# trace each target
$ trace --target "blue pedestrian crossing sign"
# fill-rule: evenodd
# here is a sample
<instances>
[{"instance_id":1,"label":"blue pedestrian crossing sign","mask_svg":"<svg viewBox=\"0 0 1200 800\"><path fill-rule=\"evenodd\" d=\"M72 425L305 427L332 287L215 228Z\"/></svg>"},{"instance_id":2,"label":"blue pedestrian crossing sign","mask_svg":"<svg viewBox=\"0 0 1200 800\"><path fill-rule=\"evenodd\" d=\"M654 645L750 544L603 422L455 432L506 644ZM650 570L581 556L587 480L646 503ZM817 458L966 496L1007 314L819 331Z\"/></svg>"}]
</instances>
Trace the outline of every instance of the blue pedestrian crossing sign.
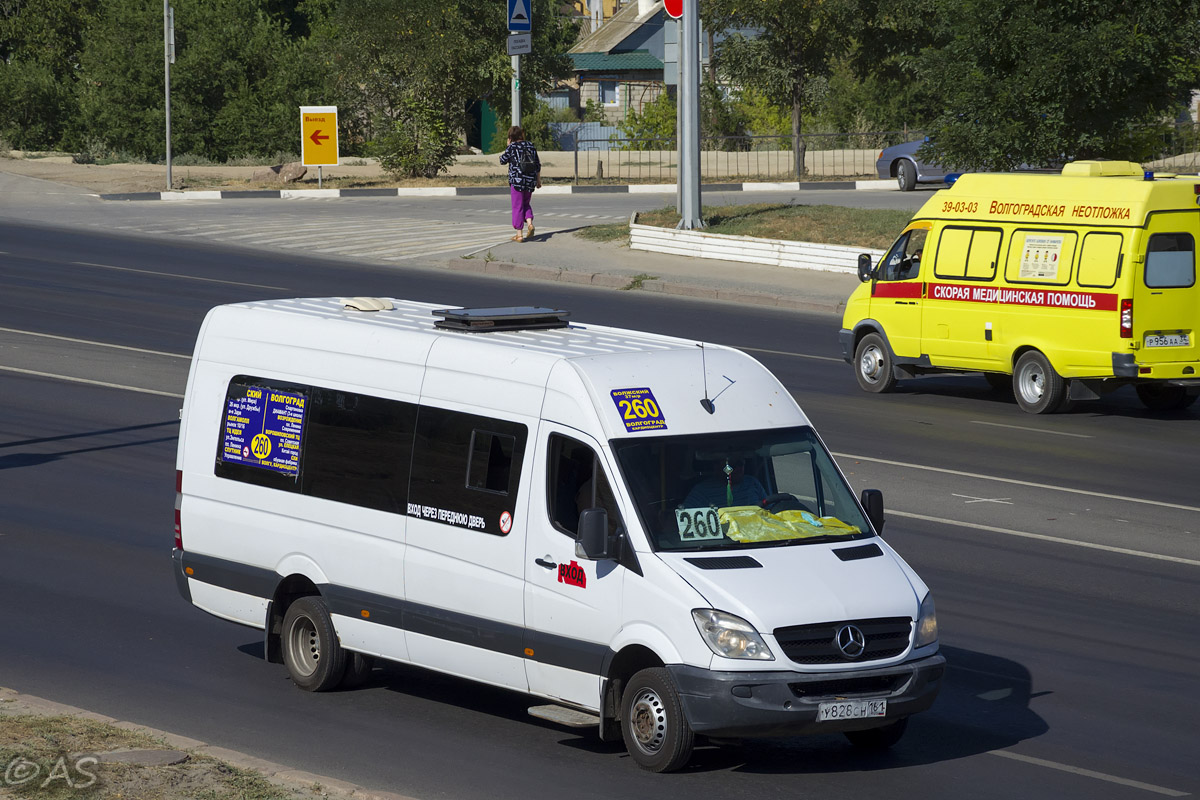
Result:
<instances>
[{"instance_id":1,"label":"blue pedestrian crossing sign","mask_svg":"<svg viewBox=\"0 0 1200 800\"><path fill-rule=\"evenodd\" d=\"M507 0L508 4L508 28L510 32L531 32L531 10L530 6L531 0Z\"/></svg>"}]
</instances>

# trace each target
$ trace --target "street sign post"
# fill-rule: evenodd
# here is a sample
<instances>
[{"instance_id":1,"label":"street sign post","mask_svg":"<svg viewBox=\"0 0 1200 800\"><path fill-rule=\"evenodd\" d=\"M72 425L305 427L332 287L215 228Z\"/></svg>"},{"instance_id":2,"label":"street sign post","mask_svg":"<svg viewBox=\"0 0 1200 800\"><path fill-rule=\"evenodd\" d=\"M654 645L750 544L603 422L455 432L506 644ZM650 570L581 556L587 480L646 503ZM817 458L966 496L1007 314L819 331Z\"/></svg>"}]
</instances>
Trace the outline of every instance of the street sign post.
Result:
<instances>
[{"instance_id":1,"label":"street sign post","mask_svg":"<svg viewBox=\"0 0 1200 800\"><path fill-rule=\"evenodd\" d=\"M508 27L510 34L508 46L508 52L511 57L513 75L511 83L511 124L516 126L521 124L520 79L520 53L530 53L529 42L525 44L525 49L514 50L513 34L531 34L531 0L507 0L508 14Z\"/></svg>"},{"instance_id":2,"label":"street sign post","mask_svg":"<svg viewBox=\"0 0 1200 800\"><path fill-rule=\"evenodd\" d=\"M510 34L507 41L507 51L508 55L513 56L527 54L531 54L531 34L527 33L519 33L515 34Z\"/></svg>"},{"instance_id":3,"label":"street sign post","mask_svg":"<svg viewBox=\"0 0 1200 800\"><path fill-rule=\"evenodd\" d=\"M316 166L318 170L318 181L320 187L322 180L321 168L326 165L335 166L339 164L337 108L333 106L304 106L300 108L301 124L301 149L302 163L306 166Z\"/></svg>"}]
</instances>

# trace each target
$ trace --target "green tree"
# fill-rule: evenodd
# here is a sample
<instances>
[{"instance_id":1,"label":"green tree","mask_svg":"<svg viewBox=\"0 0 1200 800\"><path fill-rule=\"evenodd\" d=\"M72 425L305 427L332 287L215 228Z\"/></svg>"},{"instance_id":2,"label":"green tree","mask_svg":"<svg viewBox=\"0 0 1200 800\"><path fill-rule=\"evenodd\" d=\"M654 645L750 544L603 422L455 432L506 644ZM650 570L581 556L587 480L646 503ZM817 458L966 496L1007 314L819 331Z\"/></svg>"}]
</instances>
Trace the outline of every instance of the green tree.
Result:
<instances>
[{"instance_id":1,"label":"green tree","mask_svg":"<svg viewBox=\"0 0 1200 800\"><path fill-rule=\"evenodd\" d=\"M677 108L674 96L665 90L652 101L643 105L640 112L631 108L619 125L620 138L627 140L622 149L637 150L647 150L671 149L676 134L677 118Z\"/></svg>"},{"instance_id":2,"label":"green tree","mask_svg":"<svg viewBox=\"0 0 1200 800\"><path fill-rule=\"evenodd\" d=\"M194 153L217 161L252 153L294 152L298 145L298 106L317 102L318 69L304 58L303 43L289 35L286 20L267 11L268 0L175 0L176 62L172 67L172 152ZM162 4L157 0L101 0L96 19L86 32L80 62L79 113L65 140L73 149L96 145L157 160L165 156L162 30Z\"/></svg>"},{"instance_id":3,"label":"green tree","mask_svg":"<svg viewBox=\"0 0 1200 800\"><path fill-rule=\"evenodd\" d=\"M507 23L504 3L455 0L340 0L316 34L330 79L328 86L332 101L351 112L343 117L351 141L367 142L383 131L389 130L409 97L439 110L449 131L464 132L468 121L466 109L473 100L485 99L496 109L510 104L511 59L506 54ZM533 108L535 93L548 89L554 79L570 74L570 64L565 54L578 33L573 21L562 14L553 0L533 0L533 55L522 56L522 107Z\"/></svg>"},{"instance_id":4,"label":"green tree","mask_svg":"<svg viewBox=\"0 0 1200 800\"><path fill-rule=\"evenodd\" d=\"M946 46L924 48L916 62L923 82L941 88L942 111L926 130L933 141L923 149L927 158L966 169L1010 169L1022 164L1046 165L1066 159L1100 157L1140 160L1148 154L1139 148L1135 129L1178 112L1200 81L1200 3L1195 0L1144 0L1133 5L1119 0L1091 0L1087 2L1032 0L936 0L936 14Z\"/></svg>"},{"instance_id":5,"label":"green tree","mask_svg":"<svg viewBox=\"0 0 1200 800\"><path fill-rule=\"evenodd\" d=\"M75 82L84 32L92 21L97 4L96 0L0 0L0 109L0 137L21 149L51 149L59 146L66 126L76 113Z\"/></svg>"},{"instance_id":6,"label":"green tree","mask_svg":"<svg viewBox=\"0 0 1200 800\"><path fill-rule=\"evenodd\" d=\"M805 143L802 138L804 113L813 109L812 82L829 74L832 59L845 50L852 38L858 15L858 0L706 0L702 14L711 29L719 31L740 27L757 30L753 36L736 31L716 45L714 56L720 74L734 83L761 93L774 103L791 109L791 129L797 178L804 174Z\"/></svg>"}]
</instances>

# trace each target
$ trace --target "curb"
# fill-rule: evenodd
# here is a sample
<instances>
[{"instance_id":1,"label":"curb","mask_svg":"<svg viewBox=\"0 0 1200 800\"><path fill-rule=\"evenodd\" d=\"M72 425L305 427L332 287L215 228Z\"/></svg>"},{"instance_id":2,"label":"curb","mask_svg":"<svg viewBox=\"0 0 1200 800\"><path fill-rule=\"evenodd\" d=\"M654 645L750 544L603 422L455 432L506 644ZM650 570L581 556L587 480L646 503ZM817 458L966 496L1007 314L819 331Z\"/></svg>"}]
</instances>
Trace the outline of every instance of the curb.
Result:
<instances>
[{"instance_id":1,"label":"curb","mask_svg":"<svg viewBox=\"0 0 1200 800\"><path fill-rule=\"evenodd\" d=\"M319 775L261 759L236 751L208 744L198 740L100 714L35 696L25 694L0 686L0 721L6 716L28 715L48 717L53 716L68 716L108 724L126 730L145 734L162 741L170 748L217 759L238 768L257 772L270 782L291 789L307 789L318 783L330 797L358 800L416 800L410 796L391 792L368 789L342 780Z\"/></svg>"},{"instance_id":2,"label":"curb","mask_svg":"<svg viewBox=\"0 0 1200 800\"><path fill-rule=\"evenodd\" d=\"M174 201L248 199L278 199L380 197L456 197L486 195L508 195L508 187L479 186L461 187L443 187L402 187L394 189L290 189L268 190L215 190L115 193L98 195L102 200L117 201L144 201L151 200ZM734 191L753 192L825 190L896 190L895 181L866 180L854 181L701 184L701 191ZM544 194L675 193L678 185L672 184L598 185L551 185L538 190Z\"/></svg>"},{"instance_id":3,"label":"curb","mask_svg":"<svg viewBox=\"0 0 1200 800\"><path fill-rule=\"evenodd\" d=\"M697 299L750 304L788 310L814 311L841 314L845 301L824 301L785 296L730 287L714 287L661 279L653 277L635 281L634 277L600 272L587 272L554 267L521 264L507 261L454 258L446 263L450 271L465 272L530 280L539 280L620 290L639 291Z\"/></svg>"}]
</instances>

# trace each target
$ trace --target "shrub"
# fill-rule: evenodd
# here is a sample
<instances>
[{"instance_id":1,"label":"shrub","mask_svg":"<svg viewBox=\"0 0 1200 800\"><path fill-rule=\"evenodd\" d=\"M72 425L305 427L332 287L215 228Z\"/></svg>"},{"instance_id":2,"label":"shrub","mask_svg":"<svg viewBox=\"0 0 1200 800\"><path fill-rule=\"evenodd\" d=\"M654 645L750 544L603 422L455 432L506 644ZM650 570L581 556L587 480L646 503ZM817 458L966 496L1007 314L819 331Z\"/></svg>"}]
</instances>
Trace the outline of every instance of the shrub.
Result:
<instances>
[{"instance_id":1,"label":"shrub","mask_svg":"<svg viewBox=\"0 0 1200 800\"><path fill-rule=\"evenodd\" d=\"M435 177L439 173L447 170L454 160L457 147L457 136L449 127L438 110L416 98L403 99L389 131L375 141L373 148L382 168L393 178Z\"/></svg>"}]
</instances>

